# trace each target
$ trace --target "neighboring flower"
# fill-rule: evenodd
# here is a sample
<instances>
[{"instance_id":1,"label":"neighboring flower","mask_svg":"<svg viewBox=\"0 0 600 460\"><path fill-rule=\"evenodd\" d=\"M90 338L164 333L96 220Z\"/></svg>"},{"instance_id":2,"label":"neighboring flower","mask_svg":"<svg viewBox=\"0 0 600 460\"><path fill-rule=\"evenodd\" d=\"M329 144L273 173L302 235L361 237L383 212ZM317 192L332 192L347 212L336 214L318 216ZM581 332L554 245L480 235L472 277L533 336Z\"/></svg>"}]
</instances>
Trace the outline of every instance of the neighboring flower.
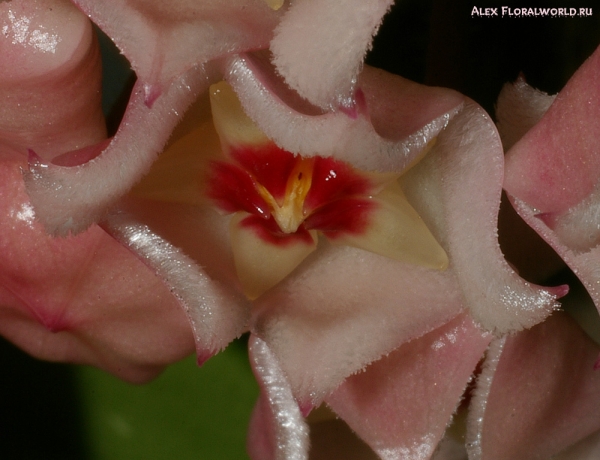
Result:
<instances>
[{"instance_id":1,"label":"neighboring flower","mask_svg":"<svg viewBox=\"0 0 600 460\"><path fill-rule=\"evenodd\" d=\"M600 306L598 268L600 264L599 239L598 189L600 182L600 166L596 142L600 138L599 109L600 92L594 83L600 74L600 50L596 50L556 97L545 95L530 88L522 80L513 86L507 85L498 102L500 128L505 138L513 139L507 154L505 188L518 213L564 260L583 283L596 307ZM582 330L565 318L557 317L518 337L508 339L496 345L490 358L494 364L485 374L482 401L474 434L485 456L490 450L489 458L547 458L581 440L561 455L563 459L592 458L598 456L600 425L597 410L600 399L600 377L597 372L600 347L589 339ZM499 411L510 403L519 425L502 426L500 431L516 441L507 447L494 433L498 428ZM543 398L532 396L531 386ZM544 413L553 415L549 417L539 416Z\"/></svg>"},{"instance_id":2,"label":"neighboring flower","mask_svg":"<svg viewBox=\"0 0 600 460\"><path fill-rule=\"evenodd\" d=\"M106 134L101 108L101 66L99 48L90 22L71 3L59 1L34 2L15 0L0 3L0 94L3 102L0 111L0 290L0 334L35 356L44 359L96 365L128 381L143 382L155 377L169 364L193 352L193 338L186 317L164 285L135 257L96 225L78 236L56 239L49 236L39 222L25 190L22 173L27 167L28 151L33 151L45 161L54 161L63 154L102 142Z\"/></svg>"}]
</instances>

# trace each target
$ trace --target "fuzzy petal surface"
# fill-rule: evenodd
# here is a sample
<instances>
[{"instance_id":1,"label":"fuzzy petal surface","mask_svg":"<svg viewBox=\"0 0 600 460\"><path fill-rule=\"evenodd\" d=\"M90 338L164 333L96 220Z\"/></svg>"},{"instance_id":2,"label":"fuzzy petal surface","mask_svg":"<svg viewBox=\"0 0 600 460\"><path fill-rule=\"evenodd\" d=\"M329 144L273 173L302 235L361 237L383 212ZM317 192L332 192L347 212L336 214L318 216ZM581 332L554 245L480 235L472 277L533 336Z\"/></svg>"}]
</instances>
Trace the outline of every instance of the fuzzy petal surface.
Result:
<instances>
[{"instance_id":1,"label":"fuzzy petal surface","mask_svg":"<svg viewBox=\"0 0 600 460\"><path fill-rule=\"evenodd\" d=\"M277 92L277 82L273 82L272 74L250 55L244 55L230 60L226 79L234 88L245 111L266 135L284 150L307 157L317 155L330 156L349 163L360 170L386 172L400 172L409 166L428 148L430 143L448 123L464 103L464 96L447 89L426 87L377 69L366 67L360 75L360 86L364 100L355 118L341 112L314 114L296 108ZM293 124L294 130L288 129Z\"/></svg>"},{"instance_id":2,"label":"fuzzy petal surface","mask_svg":"<svg viewBox=\"0 0 600 460\"><path fill-rule=\"evenodd\" d=\"M597 102L600 98L600 50L597 50L583 65L556 98L541 122L529 131L507 154L505 188L509 194L525 202L539 213L561 214L587 197L596 188L600 174L600 158L597 154L597 140L600 136L600 107Z\"/></svg>"},{"instance_id":3,"label":"fuzzy petal surface","mask_svg":"<svg viewBox=\"0 0 600 460\"><path fill-rule=\"evenodd\" d=\"M169 82L179 77L192 67L205 63L221 56L267 46L281 12L276 12L263 1L255 0L205 0L201 2L194 0L175 0L166 4L160 0L74 0L75 4L91 18L115 43L129 60L138 77L144 83L146 94L149 98L157 96L168 86Z\"/></svg>"},{"instance_id":4,"label":"fuzzy petal surface","mask_svg":"<svg viewBox=\"0 0 600 460\"><path fill-rule=\"evenodd\" d=\"M76 237L55 239L49 236L34 218L34 212L25 192L18 164L5 162L0 165L0 228L0 317L0 333L32 355L44 359L96 365L128 381L141 382L154 377L168 364L180 359L193 351L193 335L185 314L162 282L128 251L96 226Z\"/></svg>"},{"instance_id":5,"label":"fuzzy petal surface","mask_svg":"<svg viewBox=\"0 0 600 460\"><path fill-rule=\"evenodd\" d=\"M41 159L50 160L57 154L79 149L100 142L106 136L100 102L101 70L98 45L90 21L69 2L58 0L42 0L34 2L26 0L15 0L0 3L0 28L4 31L0 36L0 139L0 159L26 159L28 150L33 150Z\"/></svg>"},{"instance_id":6,"label":"fuzzy petal surface","mask_svg":"<svg viewBox=\"0 0 600 460\"><path fill-rule=\"evenodd\" d=\"M528 85L521 75L514 84L508 83L504 85L498 99L496 110L497 124L502 140L503 147L507 151L519 140L534 126L538 123L554 101L555 97L542 92Z\"/></svg>"},{"instance_id":7,"label":"fuzzy petal surface","mask_svg":"<svg viewBox=\"0 0 600 460\"><path fill-rule=\"evenodd\" d=\"M600 53L598 49L575 74L556 98L553 104L538 124L527 133L507 154L505 187L517 212L561 257L575 272L590 294L596 306L600 306L600 294L596 288L600 278L597 267L600 256L598 224L600 220L600 197L598 186L600 175L600 168L597 164L596 141L600 132L597 115L594 111L600 96L595 83L600 77ZM535 100L529 100L529 105L535 106ZM511 111L507 108L502 111L507 115ZM501 99L499 103L501 108L505 101ZM511 123L518 124L518 118Z\"/></svg>"},{"instance_id":8,"label":"fuzzy petal surface","mask_svg":"<svg viewBox=\"0 0 600 460\"><path fill-rule=\"evenodd\" d=\"M344 106L349 110L354 105L353 90L366 53L370 48L372 38L379 26L383 17L393 2L389 0L300 0L293 2L277 27L270 47L274 55L273 61L279 74L283 76L288 85L313 104L324 108Z\"/></svg>"},{"instance_id":9,"label":"fuzzy petal surface","mask_svg":"<svg viewBox=\"0 0 600 460\"><path fill-rule=\"evenodd\" d=\"M476 396L471 406L469 433L467 441L472 450L470 458L487 460L517 458L525 460L550 458L575 443L598 431L600 424L598 415L600 400L600 374L595 366L600 348L588 338L572 319L563 313L555 313L551 318L531 329L503 339L504 343L495 347L489 358L496 363L492 366L485 366L479 380Z\"/></svg>"},{"instance_id":10,"label":"fuzzy petal surface","mask_svg":"<svg viewBox=\"0 0 600 460\"><path fill-rule=\"evenodd\" d=\"M507 332L529 327L546 318L557 306L555 299L565 290L548 291L522 280L504 260L495 237L503 168L503 153L497 132L491 120L480 108L471 103L453 116L425 157L401 177L401 185L409 201L447 253L450 261L448 269L442 272L386 259L373 254L346 247L325 247L309 256L293 275L257 301L253 314L252 330L270 345L289 379L293 393L305 411L318 404L346 378L404 343L441 326L466 308L478 324L488 331ZM382 170L387 160L374 153L372 160L382 159ZM373 118L378 115L374 104Z\"/></svg>"},{"instance_id":11,"label":"fuzzy petal surface","mask_svg":"<svg viewBox=\"0 0 600 460\"><path fill-rule=\"evenodd\" d=\"M308 458L309 441L308 436L308 428L293 397L285 376L277 360L266 343L256 337L250 337L249 350L252 367L261 389L261 394L253 413L249 430L248 445L248 452L253 460L304 460Z\"/></svg>"},{"instance_id":12,"label":"fuzzy petal surface","mask_svg":"<svg viewBox=\"0 0 600 460\"><path fill-rule=\"evenodd\" d=\"M403 345L387 356L367 367L365 371L350 377L326 399L327 404L364 440L385 460L424 459L430 458L439 443L477 364L491 339L491 334L482 333L467 315L461 314L443 326L421 337Z\"/></svg>"},{"instance_id":13,"label":"fuzzy petal surface","mask_svg":"<svg viewBox=\"0 0 600 460\"><path fill-rule=\"evenodd\" d=\"M256 301L253 313L253 331L270 345L288 378L295 397L305 412L317 405L349 375L361 370L364 366L408 341L426 333L456 316L462 307L460 294L453 274L396 261L362 250L344 246L324 247L312 253L296 270L293 277L288 278Z\"/></svg>"},{"instance_id":14,"label":"fuzzy petal surface","mask_svg":"<svg viewBox=\"0 0 600 460\"><path fill-rule=\"evenodd\" d=\"M438 136L436 143L427 156L401 178L401 183L409 201L419 213L435 237L446 250L450 260L450 269L455 271L466 302L476 322L486 329L498 333L505 333L529 327L543 320L557 307L556 298L567 293L564 287L548 290L524 281L505 261L497 241L497 218L500 201L503 175L503 152L499 136L489 116L479 107L470 102L450 123L448 127Z\"/></svg>"},{"instance_id":15,"label":"fuzzy petal surface","mask_svg":"<svg viewBox=\"0 0 600 460\"><path fill-rule=\"evenodd\" d=\"M187 108L201 92L207 88L216 69L209 69L208 61L233 53L267 46L278 15L265 2L245 0L226 2L198 2L183 0L165 6L162 2L137 0L109 1L81 1L74 2L112 38L132 64L138 78L123 120L117 133L109 145L98 147L94 160L69 168L62 167L37 161L32 162L27 179L29 193L41 219L50 233L61 235L83 231L90 225L101 220L108 209L146 173L159 152L163 149L173 129ZM141 137L136 135L143 130L148 135Z\"/></svg>"}]
</instances>

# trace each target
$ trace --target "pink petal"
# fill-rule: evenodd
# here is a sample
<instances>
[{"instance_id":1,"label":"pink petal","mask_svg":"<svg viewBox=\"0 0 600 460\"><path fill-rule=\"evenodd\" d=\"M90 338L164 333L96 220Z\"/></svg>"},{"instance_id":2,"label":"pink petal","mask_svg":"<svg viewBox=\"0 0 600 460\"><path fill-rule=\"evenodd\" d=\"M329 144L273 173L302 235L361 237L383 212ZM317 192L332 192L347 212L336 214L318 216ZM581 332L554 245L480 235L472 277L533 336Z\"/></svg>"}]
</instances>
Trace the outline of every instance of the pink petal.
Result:
<instances>
[{"instance_id":1,"label":"pink petal","mask_svg":"<svg viewBox=\"0 0 600 460\"><path fill-rule=\"evenodd\" d=\"M538 212L561 214L587 197L596 186L600 172L600 158L597 154L597 140L600 136L600 106L596 103L600 98L600 51L598 50L583 65L560 93L542 120L516 145L512 148L506 160L506 178L504 186L508 193L524 201Z\"/></svg>"},{"instance_id":2,"label":"pink petal","mask_svg":"<svg viewBox=\"0 0 600 460\"><path fill-rule=\"evenodd\" d=\"M166 3L161 0L73 0L77 5L112 39L131 63L148 96L154 91L161 95L171 82L178 79L191 68L225 55L238 53L249 49L266 48L281 12L274 11L263 1L239 0L204 0L200 2L193 0L173 0Z\"/></svg>"},{"instance_id":3,"label":"pink petal","mask_svg":"<svg viewBox=\"0 0 600 460\"><path fill-rule=\"evenodd\" d=\"M331 156L350 163L358 169L382 171L401 171L413 162L424 150L429 142L444 128L463 103L463 97L449 90L425 87L376 69L366 67L361 75L360 85L369 104L355 119L341 112L316 115L307 115L292 108L280 98L270 73L253 56L243 56L231 60L226 78L234 88L246 112L266 135L284 150L310 157L316 154L326 157ZM375 126L370 123L369 114ZM293 124L294 130L288 129Z\"/></svg>"},{"instance_id":4,"label":"pink petal","mask_svg":"<svg viewBox=\"0 0 600 460\"><path fill-rule=\"evenodd\" d=\"M467 315L461 314L450 322L420 338L403 345L389 355L371 365L363 372L350 377L326 399L327 404L364 440L384 459L430 458L443 435L477 364L491 339L491 335L482 333Z\"/></svg>"},{"instance_id":5,"label":"pink petal","mask_svg":"<svg viewBox=\"0 0 600 460\"><path fill-rule=\"evenodd\" d=\"M248 450L251 457L255 460L304 460L308 458L309 441L308 436L308 430L297 404L292 395L284 373L275 357L265 342L251 335L249 346L250 359L252 364L253 370L261 388L261 394L253 413L248 438Z\"/></svg>"},{"instance_id":6,"label":"pink petal","mask_svg":"<svg viewBox=\"0 0 600 460\"><path fill-rule=\"evenodd\" d=\"M129 190L146 172L166 143L175 125L191 102L206 88L213 76L214 69L205 64L209 61L228 54L266 46L278 15L263 2L235 1L226 3L215 1L198 3L188 0L172 2L167 6L158 1L137 2L128 0L112 1L80 0L75 3L93 19L116 43L130 60L138 78L124 118L116 135L105 151L92 161L76 167L67 168L35 163L30 166L30 172L26 177L28 190L38 216L50 233L63 235L72 232L76 233L101 220L107 209ZM140 138L139 132L147 133Z\"/></svg>"},{"instance_id":7,"label":"pink petal","mask_svg":"<svg viewBox=\"0 0 600 460\"><path fill-rule=\"evenodd\" d=\"M124 118L117 133L105 150L91 161L78 166L64 167L36 162L30 164L30 170L25 176L27 189L39 220L43 223L49 233L59 235L83 231L90 225L101 220L108 208L129 190L149 169L152 163L163 148L185 109L192 103L199 93L207 88L208 83L204 70L193 69L172 84L150 108L145 104L143 86L140 80L136 83Z\"/></svg>"},{"instance_id":8,"label":"pink petal","mask_svg":"<svg viewBox=\"0 0 600 460\"><path fill-rule=\"evenodd\" d=\"M366 1L362 0L325 1L319 0L302 0L292 3L277 28L270 47L274 54L273 61L279 74L285 78L287 84L312 103L323 108L336 108L340 105L350 108L353 103L353 88L372 39L380 24L383 16L393 2L389 0Z\"/></svg>"},{"instance_id":9,"label":"pink petal","mask_svg":"<svg viewBox=\"0 0 600 460\"><path fill-rule=\"evenodd\" d=\"M253 315L253 331L270 345L288 378L294 395L304 409L308 410L322 400L348 376L409 340L416 338L447 322L465 307L476 321L489 331L506 332L529 327L546 318L557 306L556 297L565 293L563 288L548 292L521 279L504 260L496 238L497 215L500 199L503 164L503 153L498 135L492 122L483 110L470 103L454 116L427 155L401 177L401 184L409 200L448 255L450 262L448 270L441 272L394 261L352 248L325 248L308 257L288 279L258 300Z\"/></svg>"},{"instance_id":10,"label":"pink petal","mask_svg":"<svg viewBox=\"0 0 600 460\"><path fill-rule=\"evenodd\" d=\"M538 123L554 101L555 97L539 91L528 85L525 81L524 77L520 76L514 84L509 83L505 84L498 98L496 113L498 129L502 138L503 147L507 151L531 129L535 125Z\"/></svg>"},{"instance_id":11,"label":"pink petal","mask_svg":"<svg viewBox=\"0 0 600 460\"><path fill-rule=\"evenodd\" d=\"M0 167L0 253L0 333L32 355L48 360L90 364L100 367L126 380L140 382L154 377L168 364L178 360L193 351L193 338L187 318L163 284L134 257L99 228L94 226L77 237L53 240L34 219L34 211L26 196L18 164L5 162Z\"/></svg>"},{"instance_id":12,"label":"pink petal","mask_svg":"<svg viewBox=\"0 0 600 460\"><path fill-rule=\"evenodd\" d=\"M600 407L600 373L594 368L600 350L565 313L557 313L546 321L529 330L500 340L493 348L488 357L490 364L486 365L479 379L476 395L471 406L468 440L472 459L548 458L600 429L598 414Z\"/></svg>"},{"instance_id":13,"label":"pink petal","mask_svg":"<svg viewBox=\"0 0 600 460\"><path fill-rule=\"evenodd\" d=\"M32 149L42 158L49 160L58 153L78 149L103 140L106 135L100 101L101 71L98 46L90 21L68 2L49 0L42 3L22 0L0 3L0 27L4 31L0 36L0 135L0 159L27 159L27 150Z\"/></svg>"},{"instance_id":14,"label":"pink petal","mask_svg":"<svg viewBox=\"0 0 600 460\"><path fill-rule=\"evenodd\" d=\"M596 306L600 305L600 295L595 287L600 280L597 268L600 256L598 222L600 218L598 212L598 179L600 175L600 162L597 166L596 144L598 116L593 111L600 93L596 95L594 82L600 74L600 52L596 51L568 83L541 121L508 152L505 186L518 213L561 257L575 272L590 294Z\"/></svg>"},{"instance_id":15,"label":"pink petal","mask_svg":"<svg viewBox=\"0 0 600 460\"><path fill-rule=\"evenodd\" d=\"M115 238L131 250L162 280L184 309L190 321L196 342L196 349L200 364L225 347L235 338L239 336L246 330L250 307L239 291L233 272L230 251L222 237L227 234L226 218L219 218L209 210L198 210L188 205L165 204L139 200L130 202L126 212L115 212L102 224Z\"/></svg>"},{"instance_id":16,"label":"pink petal","mask_svg":"<svg viewBox=\"0 0 600 460\"><path fill-rule=\"evenodd\" d=\"M269 344L288 378L294 395L303 409L309 410L318 404L349 375L360 370L369 363L392 351L404 342L420 336L454 317L461 309L461 298L452 274L392 260L386 257L348 247L328 247L324 245L295 270L293 275L257 300L253 313L254 331Z\"/></svg>"},{"instance_id":17,"label":"pink petal","mask_svg":"<svg viewBox=\"0 0 600 460\"><path fill-rule=\"evenodd\" d=\"M425 158L400 179L409 201L419 213L437 240L447 251L450 261L450 270L456 270L457 279L473 318L487 330L504 333L530 327L546 318L558 305L554 300L567 292L562 287L555 290L546 290L524 281L505 261L499 247L496 232L503 174L503 152L498 134L489 116L475 104L469 103L439 136L435 145Z\"/></svg>"}]
</instances>

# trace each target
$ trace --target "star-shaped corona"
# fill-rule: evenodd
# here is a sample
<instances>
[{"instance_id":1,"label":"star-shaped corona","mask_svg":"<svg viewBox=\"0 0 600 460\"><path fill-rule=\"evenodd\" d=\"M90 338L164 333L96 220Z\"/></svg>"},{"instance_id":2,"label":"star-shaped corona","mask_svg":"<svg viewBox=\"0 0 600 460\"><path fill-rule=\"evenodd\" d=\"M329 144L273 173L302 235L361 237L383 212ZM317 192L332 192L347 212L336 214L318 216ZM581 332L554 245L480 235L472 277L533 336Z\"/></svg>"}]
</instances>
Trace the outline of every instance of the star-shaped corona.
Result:
<instances>
[{"instance_id":1,"label":"star-shaped corona","mask_svg":"<svg viewBox=\"0 0 600 460\"><path fill-rule=\"evenodd\" d=\"M236 269L245 294L251 299L257 298L288 275L317 247L320 233L331 243L350 245L405 262L419 264L433 269L444 270L448 264L448 257L418 214L406 199L397 181L399 174L363 172L346 163L330 157L318 155L303 157L281 149L265 136L245 114L234 92L227 83L223 82L211 87L211 104L215 126L220 138L224 158L210 162L206 193L221 211L233 214L230 225L230 235Z\"/></svg>"}]
</instances>

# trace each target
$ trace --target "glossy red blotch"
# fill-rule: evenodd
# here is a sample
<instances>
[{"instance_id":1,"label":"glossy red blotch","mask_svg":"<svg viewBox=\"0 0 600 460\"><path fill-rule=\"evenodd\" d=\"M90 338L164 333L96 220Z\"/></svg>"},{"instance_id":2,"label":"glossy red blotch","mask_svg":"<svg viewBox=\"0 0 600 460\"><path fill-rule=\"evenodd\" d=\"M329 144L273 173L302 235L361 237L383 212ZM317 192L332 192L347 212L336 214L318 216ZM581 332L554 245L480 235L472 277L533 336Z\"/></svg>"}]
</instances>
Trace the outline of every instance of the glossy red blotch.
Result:
<instances>
[{"instance_id":1,"label":"glossy red blotch","mask_svg":"<svg viewBox=\"0 0 600 460\"><path fill-rule=\"evenodd\" d=\"M211 163L207 192L219 208L226 212L246 211L254 217L243 220L241 225L253 229L258 237L271 244L286 245L289 238L300 241L312 242L307 230L317 230L333 238L344 232L356 235L366 231L370 214L377 206L369 197L369 193L374 187L368 179L343 162L330 158L315 157L306 159L281 149L271 143L261 146L232 148L230 152L233 162L217 161Z\"/></svg>"}]
</instances>

